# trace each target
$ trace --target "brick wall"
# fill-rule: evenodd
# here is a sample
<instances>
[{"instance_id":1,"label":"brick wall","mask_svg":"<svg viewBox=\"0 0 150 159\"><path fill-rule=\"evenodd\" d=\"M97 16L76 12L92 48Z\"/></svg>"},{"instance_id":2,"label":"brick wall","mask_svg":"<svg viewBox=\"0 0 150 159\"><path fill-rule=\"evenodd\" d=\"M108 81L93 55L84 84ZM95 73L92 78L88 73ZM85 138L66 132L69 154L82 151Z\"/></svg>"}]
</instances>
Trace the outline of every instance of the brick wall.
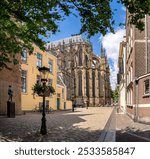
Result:
<instances>
[{"instance_id":1,"label":"brick wall","mask_svg":"<svg viewBox=\"0 0 150 159\"><path fill-rule=\"evenodd\" d=\"M132 52L127 60L126 66L126 70L128 70L131 65L131 61L133 64L133 83L130 87L130 90L132 86L133 92L133 105L136 105L137 98L136 93L136 88L134 80L146 74L145 50L146 50L145 47L146 42L145 37L145 33L144 31L142 32L137 29L133 26L129 25L131 24L126 23L126 38L127 44L129 39L130 34L130 30L133 29L133 37L131 38L133 41L133 47ZM139 117L150 116L150 97L146 96L144 96L144 80L149 79L150 79L150 77L146 77L139 80L138 87L138 102L139 106L138 109L138 113ZM150 16L146 18L148 19L148 21L147 25L148 33L148 55L148 74L150 71ZM131 108L132 107L127 107L127 112L134 115L135 109L135 107ZM128 12L127 14L127 21L128 19Z\"/></svg>"},{"instance_id":2,"label":"brick wall","mask_svg":"<svg viewBox=\"0 0 150 159\"><path fill-rule=\"evenodd\" d=\"M149 108L150 106L150 96L144 96L144 81L148 79L150 80L150 76L143 78L140 80L139 79L138 88L138 95L139 93L138 97L139 95L139 99L138 103L141 104L149 104Z\"/></svg>"},{"instance_id":3,"label":"brick wall","mask_svg":"<svg viewBox=\"0 0 150 159\"><path fill-rule=\"evenodd\" d=\"M139 78L137 77L141 76L145 74L145 44L143 43L135 43L135 77Z\"/></svg>"},{"instance_id":4,"label":"brick wall","mask_svg":"<svg viewBox=\"0 0 150 159\"><path fill-rule=\"evenodd\" d=\"M147 22L148 26L148 38L150 41L150 26L149 28L150 24L150 16L148 16L148 24Z\"/></svg>"},{"instance_id":5,"label":"brick wall","mask_svg":"<svg viewBox=\"0 0 150 159\"><path fill-rule=\"evenodd\" d=\"M135 36L135 40L143 40L145 36L144 31L142 31L142 32L138 30L138 29L134 27L135 29L134 28Z\"/></svg>"},{"instance_id":6,"label":"brick wall","mask_svg":"<svg viewBox=\"0 0 150 159\"><path fill-rule=\"evenodd\" d=\"M13 95L13 102L15 102L16 107L15 107L16 109L16 113L19 114L21 113L21 76L19 68L20 67L19 64L14 66L12 63L10 66L12 69L13 70L2 69L4 70L0 71L0 114L6 114L7 112L7 107L8 93L8 89L9 85L11 85L13 89L14 94Z\"/></svg>"},{"instance_id":7,"label":"brick wall","mask_svg":"<svg viewBox=\"0 0 150 159\"><path fill-rule=\"evenodd\" d=\"M126 107L127 112L131 115L134 115L135 111L136 110L132 107Z\"/></svg>"},{"instance_id":8,"label":"brick wall","mask_svg":"<svg viewBox=\"0 0 150 159\"><path fill-rule=\"evenodd\" d=\"M142 117L150 117L150 108L149 107L145 107L143 108L139 108L139 115L140 119Z\"/></svg>"}]
</instances>

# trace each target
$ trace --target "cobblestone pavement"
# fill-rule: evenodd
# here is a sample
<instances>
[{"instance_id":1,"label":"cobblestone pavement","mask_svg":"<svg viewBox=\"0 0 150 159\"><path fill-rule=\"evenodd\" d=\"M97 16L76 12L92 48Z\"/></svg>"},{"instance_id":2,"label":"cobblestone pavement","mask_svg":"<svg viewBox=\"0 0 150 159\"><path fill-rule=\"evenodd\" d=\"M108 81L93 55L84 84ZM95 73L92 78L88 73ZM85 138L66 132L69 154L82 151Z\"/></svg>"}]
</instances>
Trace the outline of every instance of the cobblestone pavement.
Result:
<instances>
[{"instance_id":1,"label":"cobblestone pavement","mask_svg":"<svg viewBox=\"0 0 150 159\"><path fill-rule=\"evenodd\" d=\"M9 118L2 116L0 116L0 141L33 141L52 141L57 142L55 141L64 142L62 141L69 142L78 142L78 141L82 142L86 141L89 142L93 141L97 141L100 135L101 131L105 126L112 111L112 108L108 107L90 107L89 109L83 108L78 108L74 111L76 112L67 111L63 111L51 113L46 115L47 123L48 134L44 136L40 135L41 118L42 114L38 113L29 113L25 115L16 116L16 118Z\"/></svg>"},{"instance_id":2,"label":"cobblestone pavement","mask_svg":"<svg viewBox=\"0 0 150 159\"><path fill-rule=\"evenodd\" d=\"M123 141L129 141L127 135L131 135L129 136L133 135L131 134L135 135L136 140L139 135L139 140L141 141L143 141L141 140L146 141L146 140L150 142L150 125L148 124L144 124L136 122L135 122L128 116L124 114L117 114L116 117L116 122L117 136L122 135L122 137L127 138L122 140Z\"/></svg>"}]
</instances>

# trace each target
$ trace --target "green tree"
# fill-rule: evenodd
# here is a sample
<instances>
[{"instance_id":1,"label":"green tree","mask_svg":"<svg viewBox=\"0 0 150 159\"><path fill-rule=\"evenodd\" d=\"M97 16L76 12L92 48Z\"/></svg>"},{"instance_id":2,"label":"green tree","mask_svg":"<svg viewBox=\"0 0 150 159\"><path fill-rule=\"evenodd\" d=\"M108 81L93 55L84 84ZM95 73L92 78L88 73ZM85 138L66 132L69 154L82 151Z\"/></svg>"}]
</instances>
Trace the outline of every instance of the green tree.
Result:
<instances>
[{"instance_id":1,"label":"green tree","mask_svg":"<svg viewBox=\"0 0 150 159\"><path fill-rule=\"evenodd\" d=\"M112 26L114 22L112 16L112 12L110 8L110 0L106 1L88 0L77 0L79 1L73 0L1 0L0 3L0 69L4 68L8 68L7 62L12 62L17 63L15 57L17 53L21 53L22 48L27 48L31 54L33 50L32 44L36 44L38 46L42 49L44 49L44 43L39 37L39 35L46 37L58 31L59 21L63 20L67 16L74 10L76 9L81 17L81 22L82 26L80 32L80 33L87 32L89 37L99 32L105 35L107 31L114 31ZM12 59L12 61L9 60Z\"/></svg>"},{"instance_id":2,"label":"green tree","mask_svg":"<svg viewBox=\"0 0 150 159\"><path fill-rule=\"evenodd\" d=\"M147 15L150 15L150 0L118 0L118 2L120 2L126 6L126 9L127 7L129 14L130 12L129 22L134 25L140 30L142 30L140 31L144 30L144 24L143 19L147 13Z\"/></svg>"},{"instance_id":3,"label":"green tree","mask_svg":"<svg viewBox=\"0 0 150 159\"><path fill-rule=\"evenodd\" d=\"M17 63L16 54L21 52L23 48L27 48L31 54L33 50L32 44L35 44L44 50L44 42L40 39L39 35L46 37L58 31L59 21L62 21L63 19L71 14L73 10L77 10L81 19L81 28L80 33L87 33L88 37L92 36L98 33L105 35L109 31L113 32L113 26L114 22L113 17L113 11L111 10L110 3L114 0L0 0L0 70L4 68L8 68L8 63L10 62ZM135 24L139 29L143 30L143 24L141 19L143 18L145 14L150 14L150 4L149 0L117 0L126 6L131 14L131 18L130 19L131 23Z\"/></svg>"},{"instance_id":4,"label":"green tree","mask_svg":"<svg viewBox=\"0 0 150 159\"><path fill-rule=\"evenodd\" d=\"M118 102L119 94L119 87L117 86L114 91L113 89L111 92L111 97L113 100L113 102Z\"/></svg>"}]
</instances>

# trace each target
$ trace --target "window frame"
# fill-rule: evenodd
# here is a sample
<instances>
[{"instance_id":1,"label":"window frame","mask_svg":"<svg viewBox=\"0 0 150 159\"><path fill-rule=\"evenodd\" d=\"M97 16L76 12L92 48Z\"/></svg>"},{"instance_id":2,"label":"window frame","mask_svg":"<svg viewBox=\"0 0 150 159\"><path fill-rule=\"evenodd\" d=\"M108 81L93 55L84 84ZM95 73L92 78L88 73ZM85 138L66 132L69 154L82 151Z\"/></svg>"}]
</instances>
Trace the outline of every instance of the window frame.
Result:
<instances>
[{"instance_id":1,"label":"window frame","mask_svg":"<svg viewBox=\"0 0 150 159\"><path fill-rule=\"evenodd\" d=\"M62 99L65 99L65 88L62 88Z\"/></svg>"},{"instance_id":2,"label":"window frame","mask_svg":"<svg viewBox=\"0 0 150 159\"><path fill-rule=\"evenodd\" d=\"M26 48L23 48L22 51L21 58L21 62L25 64L26 64L28 60L27 61L28 57L28 52ZM24 53L27 53L25 55L24 57ZM24 52L24 51L25 51L26 52Z\"/></svg>"},{"instance_id":3,"label":"window frame","mask_svg":"<svg viewBox=\"0 0 150 159\"><path fill-rule=\"evenodd\" d=\"M36 77L36 83L41 83L41 77L42 76L38 75Z\"/></svg>"},{"instance_id":4,"label":"window frame","mask_svg":"<svg viewBox=\"0 0 150 159\"><path fill-rule=\"evenodd\" d=\"M27 70L21 70L21 91L22 93L27 93ZM25 77L24 79L25 79L25 89L24 89L24 84L22 83L22 78ZM26 73L26 76L22 76L22 72L25 72ZM25 91L24 91L25 90Z\"/></svg>"},{"instance_id":5,"label":"window frame","mask_svg":"<svg viewBox=\"0 0 150 159\"><path fill-rule=\"evenodd\" d=\"M42 63L43 57L43 55L42 54L38 52L36 56L37 60L37 64L36 62L37 67L42 67L43 61ZM39 54L41 58L38 58L38 56ZM41 62L39 62L39 61L40 61ZM40 66L39 64L40 63Z\"/></svg>"},{"instance_id":6,"label":"window frame","mask_svg":"<svg viewBox=\"0 0 150 159\"><path fill-rule=\"evenodd\" d=\"M48 62L48 66L50 73L53 73L53 60L49 59Z\"/></svg>"},{"instance_id":7,"label":"window frame","mask_svg":"<svg viewBox=\"0 0 150 159\"><path fill-rule=\"evenodd\" d=\"M145 79L147 80L144 80L144 95L146 95L150 94L150 80L149 79ZM146 91L146 82L148 82L148 89Z\"/></svg>"},{"instance_id":8,"label":"window frame","mask_svg":"<svg viewBox=\"0 0 150 159\"><path fill-rule=\"evenodd\" d=\"M82 72L79 72L78 75L78 96L82 96L83 95L82 88Z\"/></svg>"},{"instance_id":9,"label":"window frame","mask_svg":"<svg viewBox=\"0 0 150 159\"><path fill-rule=\"evenodd\" d=\"M49 78L48 81L48 86L53 86L53 79ZM54 94L50 93L50 97Z\"/></svg>"}]
</instances>

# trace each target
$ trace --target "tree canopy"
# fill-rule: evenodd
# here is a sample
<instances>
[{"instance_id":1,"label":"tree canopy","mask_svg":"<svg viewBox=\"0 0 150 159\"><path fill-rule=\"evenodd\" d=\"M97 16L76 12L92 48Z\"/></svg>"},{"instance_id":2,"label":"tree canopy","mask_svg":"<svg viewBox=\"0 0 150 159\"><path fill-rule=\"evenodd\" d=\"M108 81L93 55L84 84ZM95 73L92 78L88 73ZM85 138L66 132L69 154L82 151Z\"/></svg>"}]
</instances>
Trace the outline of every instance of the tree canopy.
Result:
<instances>
[{"instance_id":1,"label":"tree canopy","mask_svg":"<svg viewBox=\"0 0 150 159\"><path fill-rule=\"evenodd\" d=\"M113 100L113 102L116 102L114 103L118 102L119 94L119 87L118 86L114 89L116 90L111 90L111 97Z\"/></svg>"},{"instance_id":2,"label":"tree canopy","mask_svg":"<svg viewBox=\"0 0 150 159\"><path fill-rule=\"evenodd\" d=\"M130 12L129 22L134 25L137 26L135 27L142 31L143 29L144 31L144 24L143 19L147 13L147 15L150 15L150 0L118 0L118 2L120 2L126 6L126 9L127 7L129 14Z\"/></svg>"},{"instance_id":3,"label":"tree canopy","mask_svg":"<svg viewBox=\"0 0 150 159\"><path fill-rule=\"evenodd\" d=\"M0 64L0 70L4 68L8 68L8 63L11 62L16 63L17 61L15 57L17 53L21 53L22 49L27 48L31 54L33 50L33 44L35 44L44 50L44 42L40 39L39 35L46 37L51 34L55 34L58 30L59 22L63 20L63 19L71 14L73 10L77 10L80 16L81 24L81 28L80 33L86 33L90 37L98 33L100 33L104 35L108 32L113 32L113 26L114 22L113 17L113 12L111 9L110 4L113 0L1 0L0 3ZM149 0L136 0L136 4L134 0L117 0L127 6L132 17L131 20L132 23L141 27L140 18L143 18L143 15L149 13ZM140 15L137 14L140 13Z\"/></svg>"}]
</instances>

